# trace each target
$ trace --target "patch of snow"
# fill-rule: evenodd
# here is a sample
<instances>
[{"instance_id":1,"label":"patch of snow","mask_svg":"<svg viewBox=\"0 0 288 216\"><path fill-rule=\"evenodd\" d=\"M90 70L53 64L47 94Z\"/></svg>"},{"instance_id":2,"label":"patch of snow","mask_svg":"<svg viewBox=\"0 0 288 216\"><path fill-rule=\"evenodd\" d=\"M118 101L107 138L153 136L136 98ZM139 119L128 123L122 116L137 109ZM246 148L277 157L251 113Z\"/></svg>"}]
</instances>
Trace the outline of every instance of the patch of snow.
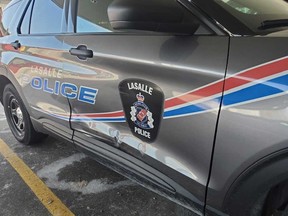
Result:
<instances>
[{"instance_id":1,"label":"patch of snow","mask_svg":"<svg viewBox=\"0 0 288 216\"><path fill-rule=\"evenodd\" d=\"M5 184L3 188L2 189L2 190L6 190L10 188L12 185L12 183L7 183L9 184Z\"/></svg>"},{"instance_id":2,"label":"patch of snow","mask_svg":"<svg viewBox=\"0 0 288 216\"><path fill-rule=\"evenodd\" d=\"M68 190L74 192L80 192L83 194L93 194L100 193L105 191L114 189L123 186L127 186L135 184L129 180L120 181L115 183L109 183L107 179L95 179L89 182L84 181L78 182L67 182L64 180L59 181L58 176L61 170L67 166L71 165L75 162L79 162L87 156L81 153L76 154L72 155L67 158L61 159L50 164L44 167L36 173L39 177L44 179L47 186L54 189L64 190Z\"/></svg>"}]
</instances>

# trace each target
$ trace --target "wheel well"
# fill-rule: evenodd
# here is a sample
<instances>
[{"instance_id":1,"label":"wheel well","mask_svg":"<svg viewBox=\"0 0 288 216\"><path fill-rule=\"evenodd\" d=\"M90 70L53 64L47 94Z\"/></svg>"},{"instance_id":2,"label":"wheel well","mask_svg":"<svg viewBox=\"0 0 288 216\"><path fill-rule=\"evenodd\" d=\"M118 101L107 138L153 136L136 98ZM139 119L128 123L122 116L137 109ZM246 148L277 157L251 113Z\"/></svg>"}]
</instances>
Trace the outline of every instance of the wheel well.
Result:
<instances>
[{"instance_id":1,"label":"wheel well","mask_svg":"<svg viewBox=\"0 0 288 216\"><path fill-rule=\"evenodd\" d=\"M287 206L288 202L288 180L287 180L278 184L272 188L270 190L267 194L263 207L262 215L273 215L277 213L275 212L281 212L285 210Z\"/></svg>"},{"instance_id":2,"label":"wheel well","mask_svg":"<svg viewBox=\"0 0 288 216\"><path fill-rule=\"evenodd\" d=\"M227 214L234 215L251 215L250 209L255 209L255 204L257 204L258 214L252 214L255 215L262 215L260 212L264 210L269 198L269 194L274 196L279 189L282 190L288 188L287 181L288 183L288 149L284 149L274 153L266 157L256 165L252 167L244 173L242 175L232 186L226 195L224 203L222 208ZM287 196L282 196L283 200L276 205L280 204L280 206L275 206L278 208L283 208L283 205L286 204L286 200ZM262 202L257 202L260 200Z\"/></svg>"},{"instance_id":3,"label":"wheel well","mask_svg":"<svg viewBox=\"0 0 288 216\"><path fill-rule=\"evenodd\" d=\"M2 75L0 75L0 101L3 105L3 93L4 89L7 84L11 83L11 81L6 77Z\"/></svg>"}]
</instances>

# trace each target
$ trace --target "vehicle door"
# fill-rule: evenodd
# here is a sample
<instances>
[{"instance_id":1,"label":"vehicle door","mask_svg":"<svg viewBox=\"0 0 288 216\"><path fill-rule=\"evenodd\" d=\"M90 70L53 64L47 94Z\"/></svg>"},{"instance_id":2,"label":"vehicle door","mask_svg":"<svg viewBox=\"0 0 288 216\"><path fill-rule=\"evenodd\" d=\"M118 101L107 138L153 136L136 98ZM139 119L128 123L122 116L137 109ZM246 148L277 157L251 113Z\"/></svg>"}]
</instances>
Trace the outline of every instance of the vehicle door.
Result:
<instances>
[{"instance_id":1,"label":"vehicle door","mask_svg":"<svg viewBox=\"0 0 288 216\"><path fill-rule=\"evenodd\" d=\"M71 127L75 130L74 139L76 144L93 151L106 150L116 154L120 151L125 153L123 157L128 160L128 155L134 158L133 163L137 166L139 161L149 165L175 181L194 195L195 200L203 205L210 165L210 161L216 124L223 85L228 49L228 36L219 36L200 21L198 30L193 34L176 34L167 32L163 33L155 30L148 31L114 30L110 22L107 11L116 9L110 6L116 1L110 0L91 1L87 0L72 1L71 3L71 16L68 20L68 29L72 32L64 37L63 70L70 75L69 82L78 82L75 91L79 93L75 99L69 98L72 110L71 121ZM178 3L175 10L183 10L188 24L196 20L193 14ZM155 2L150 1L152 7ZM106 146L113 146L112 150Z\"/></svg>"},{"instance_id":2,"label":"vehicle door","mask_svg":"<svg viewBox=\"0 0 288 216\"><path fill-rule=\"evenodd\" d=\"M42 124L48 129L68 139L72 139L72 131L69 126L70 109L69 104L67 99L70 95L69 91L73 88L72 84L65 83L65 75L62 70L63 67L61 59L63 42L63 33L65 33L65 0L31 0L24 1L21 7L24 12L23 16L18 16L18 33L6 37L6 45L3 46L2 58L2 62L6 64L13 77L15 77L20 86L23 93L29 105L31 117Z\"/></svg>"}]
</instances>

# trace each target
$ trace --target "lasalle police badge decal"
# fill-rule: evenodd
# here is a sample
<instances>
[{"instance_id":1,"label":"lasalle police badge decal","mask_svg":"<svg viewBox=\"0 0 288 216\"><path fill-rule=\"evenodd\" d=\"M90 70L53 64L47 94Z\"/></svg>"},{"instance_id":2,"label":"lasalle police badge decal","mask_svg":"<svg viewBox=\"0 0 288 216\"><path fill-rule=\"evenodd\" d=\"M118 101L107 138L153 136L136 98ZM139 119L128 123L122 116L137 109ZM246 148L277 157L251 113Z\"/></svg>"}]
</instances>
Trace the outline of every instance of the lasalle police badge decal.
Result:
<instances>
[{"instance_id":1,"label":"lasalle police badge decal","mask_svg":"<svg viewBox=\"0 0 288 216\"><path fill-rule=\"evenodd\" d=\"M122 102L126 119L130 128L132 133L137 137L142 140L146 142L153 142L157 137L160 125L162 119L164 102L164 95L160 87L153 83L145 80L139 79L128 79L121 82L119 86L120 95Z\"/></svg>"}]
</instances>

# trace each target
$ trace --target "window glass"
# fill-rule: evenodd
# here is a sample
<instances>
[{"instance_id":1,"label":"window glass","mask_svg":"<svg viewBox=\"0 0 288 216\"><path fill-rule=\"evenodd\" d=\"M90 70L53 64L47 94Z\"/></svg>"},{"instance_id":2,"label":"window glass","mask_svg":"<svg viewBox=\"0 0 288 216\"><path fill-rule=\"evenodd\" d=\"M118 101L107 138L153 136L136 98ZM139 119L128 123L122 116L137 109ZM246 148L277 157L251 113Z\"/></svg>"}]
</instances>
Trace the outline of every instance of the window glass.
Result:
<instances>
[{"instance_id":1,"label":"window glass","mask_svg":"<svg viewBox=\"0 0 288 216\"><path fill-rule=\"evenodd\" d=\"M107 9L109 5L114 0L78 0L78 4L77 23L77 32L109 32L113 31L111 26L108 18Z\"/></svg>"},{"instance_id":2,"label":"window glass","mask_svg":"<svg viewBox=\"0 0 288 216\"><path fill-rule=\"evenodd\" d=\"M288 3L283 0L248 0L250 1L244 0L213 0L218 4L243 23L254 32L260 33L266 30L266 28L269 30L280 30L275 27L287 27L288 25L287 21L288 17ZM267 27L264 23L268 21L272 21L270 26ZM278 24L278 20L283 20L283 25ZM286 19L286 24L285 22Z\"/></svg>"},{"instance_id":3,"label":"window glass","mask_svg":"<svg viewBox=\"0 0 288 216\"><path fill-rule=\"evenodd\" d=\"M123 31L128 32L141 32L139 31L145 32L143 30L131 29L127 29L115 30L111 25L108 16L108 9L111 4L115 3L114 0L78 0L77 16L76 23L76 33L99 33L116 32L114 31L121 32ZM190 23L198 22L194 16L187 10L179 4L178 4L173 0L167 0L168 4L170 2L174 7L178 7L177 9L181 8L183 11L182 21L179 21L179 24ZM211 34L210 30L202 26L201 30L196 32L195 34ZM162 0L162 4L166 4L166 0ZM153 7L153 0L151 0L151 7ZM153 30L150 31L146 30L147 34L149 32L151 33ZM175 24L174 27L177 28L177 24ZM173 32L173 28L172 26L171 32Z\"/></svg>"},{"instance_id":4,"label":"window glass","mask_svg":"<svg viewBox=\"0 0 288 216\"><path fill-rule=\"evenodd\" d=\"M7 3L10 1L6 1L6 6L5 3L1 3L0 12L0 17L2 21L0 24L0 36L3 36L9 34L9 26L15 13L19 7L20 5L21 0L17 0L19 1L14 1L10 2L7 6ZM3 8L3 7L5 7L4 11Z\"/></svg>"},{"instance_id":5,"label":"window glass","mask_svg":"<svg viewBox=\"0 0 288 216\"><path fill-rule=\"evenodd\" d=\"M61 33L62 29L61 27L62 19L62 15L64 4L64 0L35 0L33 9L32 16L30 31L31 34L56 33Z\"/></svg>"},{"instance_id":6,"label":"window glass","mask_svg":"<svg viewBox=\"0 0 288 216\"><path fill-rule=\"evenodd\" d=\"M29 5L29 6L22 21L21 26L21 30L20 28L21 34L29 34L30 23L31 15L32 5L33 5L31 1Z\"/></svg>"}]
</instances>

